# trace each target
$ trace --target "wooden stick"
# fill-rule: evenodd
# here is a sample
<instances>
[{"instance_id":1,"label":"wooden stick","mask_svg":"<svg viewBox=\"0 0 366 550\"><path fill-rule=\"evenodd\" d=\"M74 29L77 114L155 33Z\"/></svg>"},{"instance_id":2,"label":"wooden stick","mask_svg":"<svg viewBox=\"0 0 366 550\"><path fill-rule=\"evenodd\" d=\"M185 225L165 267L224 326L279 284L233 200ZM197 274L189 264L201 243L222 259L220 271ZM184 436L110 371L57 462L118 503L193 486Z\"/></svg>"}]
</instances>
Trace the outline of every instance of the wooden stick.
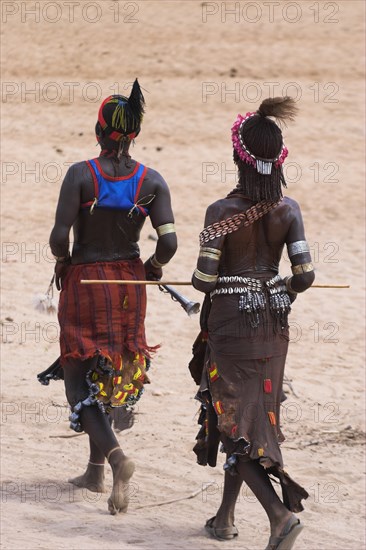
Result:
<instances>
[{"instance_id":1,"label":"wooden stick","mask_svg":"<svg viewBox=\"0 0 366 550\"><path fill-rule=\"evenodd\" d=\"M350 288L350 285L333 285L319 284L315 284L317 285L313 285L309 288Z\"/></svg>"},{"instance_id":2,"label":"wooden stick","mask_svg":"<svg viewBox=\"0 0 366 550\"><path fill-rule=\"evenodd\" d=\"M109 284L132 285L163 285L186 286L190 286L193 284L189 281L161 281L139 280L86 280L84 279L79 281L82 284ZM313 285L309 288L350 288L350 285Z\"/></svg>"},{"instance_id":3,"label":"wooden stick","mask_svg":"<svg viewBox=\"0 0 366 550\"><path fill-rule=\"evenodd\" d=\"M49 438L72 438L81 436L86 434L86 432L80 432L82 433L67 434L53 435L49 435Z\"/></svg>"},{"instance_id":4,"label":"wooden stick","mask_svg":"<svg viewBox=\"0 0 366 550\"><path fill-rule=\"evenodd\" d=\"M216 484L214 482L210 482L198 490L194 492L189 495L169 500L165 501L161 501L156 503L149 504L137 506L135 509L140 509L148 507L148 508L152 507L165 505L185 500L191 499L195 497L204 491L209 487Z\"/></svg>"},{"instance_id":5,"label":"wooden stick","mask_svg":"<svg viewBox=\"0 0 366 550\"><path fill-rule=\"evenodd\" d=\"M191 282L174 281L172 282L168 281L140 280L80 280L80 284L109 284L132 285L176 285L174 286L181 285L190 286Z\"/></svg>"}]
</instances>

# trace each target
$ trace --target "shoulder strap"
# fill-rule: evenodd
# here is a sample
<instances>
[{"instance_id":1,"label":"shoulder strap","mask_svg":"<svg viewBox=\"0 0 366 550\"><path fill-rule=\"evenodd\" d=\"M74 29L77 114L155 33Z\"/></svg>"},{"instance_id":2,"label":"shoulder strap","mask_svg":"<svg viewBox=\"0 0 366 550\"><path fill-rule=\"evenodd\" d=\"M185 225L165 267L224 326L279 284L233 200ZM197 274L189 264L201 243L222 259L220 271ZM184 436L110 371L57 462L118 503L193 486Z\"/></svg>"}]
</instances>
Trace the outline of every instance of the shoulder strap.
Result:
<instances>
[{"instance_id":1,"label":"shoulder strap","mask_svg":"<svg viewBox=\"0 0 366 550\"><path fill-rule=\"evenodd\" d=\"M93 205L94 202L95 204L95 200L99 198L99 189L98 180L96 172L94 165L94 160L89 161L87 159L86 163L91 173L93 179L94 189L94 199L85 203L82 203L81 206L83 208Z\"/></svg>"},{"instance_id":2,"label":"shoulder strap","mask_svg":"<svg viewBox=\"0 0 366 550\"><path fill-rule=\"evenodd\" d=\"M91 161L87 161L87 164L92 175L94 184L94 192L95 198L98 198L99 196L99 190L98 179L94 162L96 162L93 160Z\"/></svg>"},{"instance_id":3,"label":"shoulder strap","mask_svg":"<svg viewBox=\"0 0 366 550\"><path fill-rule=\"evenodd\" d=\"M134 204L132 209L130 210L129 215L130 216L134 209L138 209L145 217L148 215L148 211L144 207L151 203L155 196L156 195L149 195L139 198L141 187L147 172L147 167L141 164L140 163L139 168L137 175L138 179L136 190L134 197Z\"/></svg>"},{"instance_id":4,"label":"shoulder strap","mask_svg":"<svg viewBox=\"0 0 366 550\"><path fill-rule=\"evenodd\" d=\"M203 229L199 236L200 246L218 237L224 236L229 233L236 231L243 226L249 226L261 218L271 210L278 206L282 202L282 197L279 201L273 202L264 200L252 206L244 212L237 213L233 216L212 224Z\"/></svg>"},{"instance_id":5,"label":"shoulder strap","mask_svg":"<svg viewBox=\"0 0 366 550\"><path fill-rule=\"evenodd\" d=\"M147 172L147 167L141 164L140 163L137 175L138 179L138 181L134 198L134 199L135 204L138 200L141 189L142 184Z\"/></svg>"},{"instance_id":6,"label":"shoulder strap","mask_svg":"<svg viewBox=\"0 0 366 550\"><path fill-rule=\"evenodd\" d=\"M98 159L97 158L90 162L94 165L95 172L100 175L100 176L108 181L115 182L129 180L135 177L138 177L141 172L141 167L144 168L139 162L137 162L132 172L124 176L117 176L115 177L105 173Z\"/></svg>"}]
</instances>

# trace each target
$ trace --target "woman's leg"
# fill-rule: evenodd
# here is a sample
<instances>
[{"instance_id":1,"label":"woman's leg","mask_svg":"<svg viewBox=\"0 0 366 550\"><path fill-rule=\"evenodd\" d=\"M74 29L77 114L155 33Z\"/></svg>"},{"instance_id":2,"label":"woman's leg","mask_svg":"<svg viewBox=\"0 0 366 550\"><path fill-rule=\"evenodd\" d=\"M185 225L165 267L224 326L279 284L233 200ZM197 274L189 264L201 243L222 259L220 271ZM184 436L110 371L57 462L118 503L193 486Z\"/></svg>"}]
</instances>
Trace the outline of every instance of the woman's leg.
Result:
<instances>
[{"instance_id":1,"label":"woman's leg","mask_svg":"<svg viewBox=\"0 0 366 550\"><path fill-rule=\"evenodd\" d=\"M293 515L284 505L276 493L268 476L265 470L257 460L239 459L236 465L238 471L238 475L232 476L226 471L225 478L223 496L222 502L217 514L215 523L215 527L219 529L233 525L234 519L234 510L241 486L244 481L254 494L266 512L270 522L271 532L271 536L278 536L289 519Z\"/></svg>"},{"instance_id":2,"label":"woman's leg","mask_svg":"<svg viewBox=\"0 0 366 550\"><path fill-rule=\"evenodd\" d=\"M235 507L243 481L242 477L238 475L233 476L226 470L222 501L216 515L215 523L214 524L217 529L224 529L233 526L235 521L234 511L235 513Z\"/></svg>"},{"instance_id":3,"label":"woman's leg","mask_svg":"<svg viewBox=\"0 0 366 550\"><path fill-rule=\"evenodd\" d=\"M261 466L258 460L251 460L247 461L239 460L237 464L239 475L248 486L257 498L267 514L270 523L271 531L271 535L278 536L292 514L285 506L278 496L263 466Z\"/></svg>"},{"instance_id":4,"label":"woman's leg","mask_svg":"<svg viewBox=\"0 0 366 550\"><path fill-rule=\"evenodd\" d=\"M84 474L68 480L71 483L81 488L86 488L91 491L96 492L105 492L104 481L104 469L105 457L103 453L93 441L89 435L89 442L90 452L88 465Z\"/></svg>"}]
</instances>

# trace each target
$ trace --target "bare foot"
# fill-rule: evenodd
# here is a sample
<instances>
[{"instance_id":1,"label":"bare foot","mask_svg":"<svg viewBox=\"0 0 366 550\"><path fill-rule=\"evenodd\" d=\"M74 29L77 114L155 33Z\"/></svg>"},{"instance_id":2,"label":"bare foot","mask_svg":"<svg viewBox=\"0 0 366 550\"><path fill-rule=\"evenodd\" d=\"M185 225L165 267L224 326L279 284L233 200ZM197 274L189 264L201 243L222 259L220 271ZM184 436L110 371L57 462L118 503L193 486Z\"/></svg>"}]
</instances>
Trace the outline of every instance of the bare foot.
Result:
<instances>
[{"instance_id":1,"label":"bare foot","mask_svg":"<svg viewBox=\"0 0 366 550\"><path fill-rule=\"evenodd\" d=\"M85 488L93 492L105 493L104 480L104 466L100 465L93 465L89 463L86 470L82 475L68 480L68 482L76 486L81 488Z\"/></svg>"},{"instance_id":2,"label":"bare foot","mask_svg":"<svg viewBox=\"0 0 366 550\"><path fill-rule=\"evenodd\" d=\"M118 453L118 457L117 462L113 461L111 464L113 472L113 487L112 492L108 501L108 509L111 515L115 515L118 513L123 513L127 512L128 504L129 481L135 469L135 463L121 453Z\"/></svg>"}]
</instances>

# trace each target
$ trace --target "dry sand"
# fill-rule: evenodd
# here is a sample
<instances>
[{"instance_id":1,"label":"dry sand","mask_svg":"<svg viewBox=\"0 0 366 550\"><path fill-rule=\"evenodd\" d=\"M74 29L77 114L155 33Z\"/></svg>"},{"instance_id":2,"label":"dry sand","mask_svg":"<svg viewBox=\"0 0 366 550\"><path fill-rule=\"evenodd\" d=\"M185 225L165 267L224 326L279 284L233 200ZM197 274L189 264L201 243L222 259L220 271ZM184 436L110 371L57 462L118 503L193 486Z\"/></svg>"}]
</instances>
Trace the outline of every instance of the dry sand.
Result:
<instances>
[{"instance_id":1,"label":"dry sand","mask_svg":"<svg viewBox=\"0 0 366 550\"><path fill-rule=\"evenodd\" d=\"M261 98L286 92L299 99L300 116L285 132L290 154L287 164L288 194L300 202L317 272L317 283L350 283L350 290L310 290L295 303L291 317L292 339L286 370L297 396L290 392L283 408L284 460L289 472L311 493L301 518L307 527L296 545L299 550L364 549L364 363L363 359L364 219L363 52L364 10L362 1L314 2L205 2L193 1L2 2L2 314L2 512L2 549L151 549L261 549L268 543L267 517L247 490L241 493L236 516L240 539L224 544L207 538L202 525L219 506L223 478L221 464L214 470L197 466L191 449L197 432L195 386L186 368L199 319L187 317L179 306L155 289L149 289L148 342L164 344L151 369L152 382L139 404L134 428L118 436L127 454L137 462L128 515L113 517L107 513L106 496L75 489L66 482L69 476L83 472L88 456L87 436L64 439L58 436L71 435L62 382L53 382L48 389L39 385L35 376L58 357L56 317L45 317L32 309L33 293L46 290L53 268L47 243L62 179L68 164L97 155L93 131L100 98L120 91L137 76L146 91L147 109L143 130L133 152L136 159L160 171L171 187L180 248L164 276L187 281L194 267L206 205L227 193L235 184L231 154L230 127L237 114L256 109ZM153 252L152 229L147 221L141 241L143 259ZM157 503L188 496L208 482L214 482L208 493L160 507ZM189 298L202 301L202 296L191 288L183 290ZM289 262L284 259L281 273L289 274ZM226 11L236 6L236 16ZM108 490L112 475L107 471Z\"/></svg>"}]
</instances>

